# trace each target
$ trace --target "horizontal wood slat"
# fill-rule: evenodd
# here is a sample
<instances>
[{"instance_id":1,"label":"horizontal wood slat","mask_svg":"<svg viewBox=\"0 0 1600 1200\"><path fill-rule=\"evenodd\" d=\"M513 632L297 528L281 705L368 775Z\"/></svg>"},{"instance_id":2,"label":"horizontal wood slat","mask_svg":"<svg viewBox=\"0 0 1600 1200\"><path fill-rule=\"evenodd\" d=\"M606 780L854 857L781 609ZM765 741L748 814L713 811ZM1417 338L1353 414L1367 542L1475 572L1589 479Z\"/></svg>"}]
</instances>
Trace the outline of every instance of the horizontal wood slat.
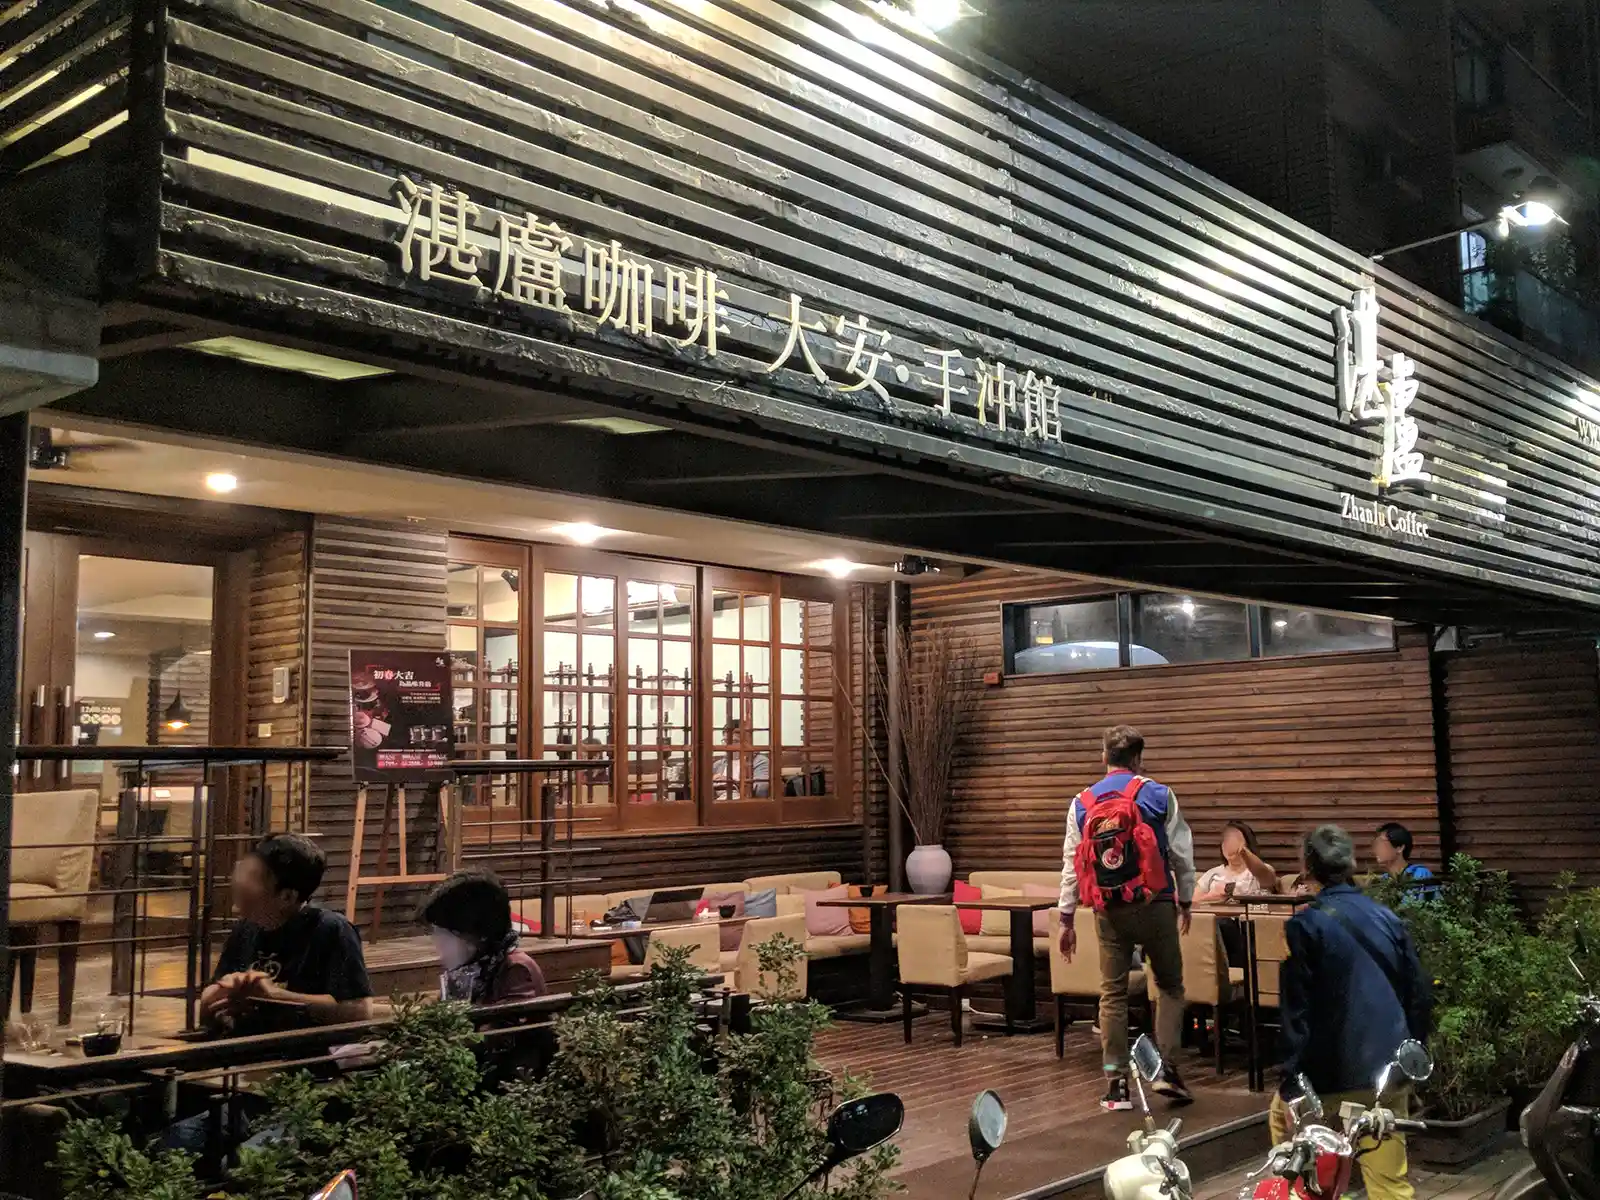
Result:
<instances>
[{"instance_id":1,"label":"horizontal wood slat","mask_svg":"<svg viewBox=\"0 0 1600 1200\"><path fill-rule=\"evenodd\" d=\"M1445 678L1453 800L1452 812L1457 848L1494 868L1509 871L1525 902L1536 908L1548 899L1561 872L1572 871L1585 886L1600 883L1600 676L1593 640L1554 644L1481 648L1453 655L1446 662Z\"/></svg>"},{"instance_id":2,"label":"horizontal wood slat","mask_svg":"<svg viewBox=\"0 0 1600 1200\"><path fill-rule=\"evenodd\" d=\"M1197 865L1202 871L1220 861L1221 825L1230 817L1248 821L1258 833L1266 859L1283 872L1298 871L1299 839L1319 822L1337 821L1354 835L1363 859L1375 827L1388 820L1402 820L1416 833L1422 858L1436 863L1440 848L1427 646L1420 632L1402 629L1398 652L1006 678L1002 687L984 687L981 673L1003 669L1001 603L1093 590L1035 575L991 570L955 583L920 584L912 590L913 637L936 624L970 640L979 659L973 685L981 692L974 726L957 760L947 843L959 873L1002 868L1058 869L1067 810L1074 795L1100 775L1101 734L1108 726L1128 722L1147 737L1146 773L1174 788L1195 832Z\"/></svg>"},{"instance_id":3,"label":"horizontal wood slat","mask_svg":"<svg viewBox=\"0 0 1600 1200\"><path fill-rule=\"evenodd\" d=\"M1418 362L1417 415L1434 483L1430 496L1395 498L1432 521L1428 542L1374 541L1341 520L1338 493L1371 494L1377 434L1337 421L1330 312L1371 276L1370 264L996 65L967 58L915 29L831 0L648 0L608 7L549 0L490 6L463 0L420 0L405 16L366 0L200 0L172 8L160 297L170 304L226 308L254 320L306 319L322 335L404 358L407 340L468 352L514 376L556 371L641 409L674 400L691 423L731 409L767 428L868 453L893 452L998 486L1231 531L1252 540L1589 604L1600 601L1600 467L1575 430L1590 381L1471 322L1396 278L1380 275L1384 353L1403 351ZM402 277L396 244L403 222L392 191L398 174L460 186L481 206L469 237L491 252L496 212L534 213L600 245L615 239L658 264L714 267L729 293L718 357L658 339L648 345L581 320L575 341L559 322L458 285L428 286ZM962 349L974 391L977 357L1049 374L1063 385L1064 448L939 412L917 378L940 348ZM761 372L785 345L784 301L791 290L805 298L809 317L865 314L890 333L909 382L881 372L892 401L821 386L802 371ZM819 334L815 354L837 376L847 369L850 344ZM574 303L583 290L575 251L562 280Z\"/></svg>"}]
</instances>

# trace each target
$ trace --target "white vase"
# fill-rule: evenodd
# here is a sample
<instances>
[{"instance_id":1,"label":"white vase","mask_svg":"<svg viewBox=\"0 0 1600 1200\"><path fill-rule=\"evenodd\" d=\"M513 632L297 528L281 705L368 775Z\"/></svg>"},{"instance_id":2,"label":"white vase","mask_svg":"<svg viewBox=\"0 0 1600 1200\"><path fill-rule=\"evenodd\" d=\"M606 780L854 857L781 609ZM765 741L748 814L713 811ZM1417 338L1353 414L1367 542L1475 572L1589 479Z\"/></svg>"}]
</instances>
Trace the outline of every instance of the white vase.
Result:
<instances>
[{"instance_id":1,"label":"white vase","mask_svg":"<svg viewBox=\"0 0 1600 1200\"><path fill-rule=\"evenodd\" d=\"M917 845L908 857L906 864L906 875L913 892L920 895L938 895L948 891L953 872L952 859L941 845Z\"/></svg>"}]
</instances>

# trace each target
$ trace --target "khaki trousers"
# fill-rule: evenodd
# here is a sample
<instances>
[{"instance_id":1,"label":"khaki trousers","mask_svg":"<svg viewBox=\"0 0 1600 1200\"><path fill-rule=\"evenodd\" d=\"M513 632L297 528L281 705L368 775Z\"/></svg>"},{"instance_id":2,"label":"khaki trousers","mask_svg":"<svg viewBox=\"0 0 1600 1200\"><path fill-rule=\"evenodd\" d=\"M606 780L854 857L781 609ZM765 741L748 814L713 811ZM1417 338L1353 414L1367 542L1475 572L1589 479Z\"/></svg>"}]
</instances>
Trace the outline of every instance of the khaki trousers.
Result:
<instances>
[{"instance_id":1,"label":"khaki trousers","mask_svg":"<svg viewBox=\"0 0 1600 1200\"><path fill-rule=\"evenodd\" d=\"M1128 1018L1128 975L1135 946L1142 949L1147 970L1153 972L1159 992L1156 1020L1157 1043L1165 1061L1175 1061L1180 1047L1185 1007L1181 952L1176 906L1169 900L1143 904L1108 905L1105 912L1097 914L1101 976L1100 1023L1104 1070L1108 1073L1125 1073L1129 1057Z\"/></svg>"},{"instance_id":2,"label":"khaki trousers","mask_svg":"<svg viewBox=\"0 0 1600 1200\"><path fill-rule=\"evenodd\" d=\"M1369 1139L1358 1147L1368 1152L1356 1160L1370 1200L1413 1200L1413 1189L1407 1178L1407 1154L1404 1134L1396 1134L1375 1148ZM1366 1107L1374 1104L1374 1093L1370 1090L1321 1097L1324 1113L1321 1123L1340 1128L1339 1111L1343 1102L1352 1101ZM1282 1144L1289 1136L1290 1113L1284 1101L1274 1094L1269 1110L1269 1130L1274 1145ZM1390 1107L1397 1117L1406 1118L1409 1113L1409 1097L1403 1094L1393 1100Z\"/></svg>"}]
</instances>

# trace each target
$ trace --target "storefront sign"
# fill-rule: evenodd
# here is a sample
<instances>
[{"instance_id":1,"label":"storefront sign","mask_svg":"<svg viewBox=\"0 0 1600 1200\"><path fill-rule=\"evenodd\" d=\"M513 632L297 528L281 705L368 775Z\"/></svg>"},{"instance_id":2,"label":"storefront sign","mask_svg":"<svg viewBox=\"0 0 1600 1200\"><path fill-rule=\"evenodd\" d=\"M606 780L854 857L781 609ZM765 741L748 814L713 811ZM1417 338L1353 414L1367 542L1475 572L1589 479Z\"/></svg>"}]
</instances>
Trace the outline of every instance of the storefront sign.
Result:
<instances>
[{"instance_id":1,"label":"storefront sign","mask_svg":"<svg viewBox=\"0 0 1600 1200\"><path fill-rule=\"evenodd\" d=\"M122 735L124 716L124 700L81 698L76 705L75 722L78 730L77 743L81 745L98 745L102 736L117 738Z\"/></svg>"},{"instance_id":2,"label":"storefront sign","mask_svg":"<svg viewBox=\"0 0 1600 1200\"><path fill-rule=\"evenodd\" d=\"M1600 424L1579 415L1577 419L1577 427L1580 439L1583 443L1591 447L1600 447Z\"/></svg>"},{"instance_id":3,"label":"storefront sign","mask_svg":"<svg viewBox=\"0 0 1600 1200\"><path fill-rule=\"evenodd\" d=\"M1365 288L1355 293L1350 308L1340 307L1334 310L1336 387L1341 420L1356 424L1382 423L1383 444L1374 481L1382 492L1403 485L1426 485L1430 479L1423 454L1416 449L1419 433L1417 422L1408 412L1418 392L1414 361L1398 352L1385 362L1379 357L1377 332L1380 310L1375 289Z\"/></svg>"},{"instance_id":4,"label":"storefront sign","mask_svg":"<svg viewBox=\"0 0 1600 1200\"><path fill-rule=\"evenodd\" d=\"M448 765L453 755L453 719L450 700L451 670L448 654L381 650L351 650L349 656L351 739L355 778L360 781L411 782L426 780Z\"/></svg>"},{"instance_id":5,"label":"storefront sign","mask_svg":"<svg viewBox=\"0 0 1600 1200\"><path fill-rule=\"evenodd\" d=\"M1381 501L1365 500L1348 493L1341 493L1341 517L1375 535L1391 535L1420 541L1430 539L1429 526L1418 514Z\"/></svg>"},{"instance_id":6,"label":"storefront sign","mask_svg":"<svg viewBox=\"0 0 1600 1200\"><path fill-rule=\"evenodd\" d=\"M616 240L603 244L574 240L557 225L532 214L492 213L499 236L494 254L471 238L472 223L485 211L464 192L400 176L393 189L406 221L398 243L402 272L408 277L490 291L498 301L612 328L647 341L664 340L681 347L697 347L709 358L719 355L719 338L730 334L726 323L728 294L713 271L655 263L634 254ZM887 382L911 388L944 413L974 420L980 426L1014 430L1045 443L1062 443L1061 389L1051 376L948 349L928 351L914 345L897 349L891 331L876 327L866 315L807 316L802 297L792 292L765 315L787 334L777 357L756 367L764 375L793 366L811 375L820 385L846 395L869 391L888 404ZM815 349L824 344L844 358L843 381L832 378L819 362ZM582 296L569 295L564 274L569 253L581 258Z\"/></svg>"}]
</instances>

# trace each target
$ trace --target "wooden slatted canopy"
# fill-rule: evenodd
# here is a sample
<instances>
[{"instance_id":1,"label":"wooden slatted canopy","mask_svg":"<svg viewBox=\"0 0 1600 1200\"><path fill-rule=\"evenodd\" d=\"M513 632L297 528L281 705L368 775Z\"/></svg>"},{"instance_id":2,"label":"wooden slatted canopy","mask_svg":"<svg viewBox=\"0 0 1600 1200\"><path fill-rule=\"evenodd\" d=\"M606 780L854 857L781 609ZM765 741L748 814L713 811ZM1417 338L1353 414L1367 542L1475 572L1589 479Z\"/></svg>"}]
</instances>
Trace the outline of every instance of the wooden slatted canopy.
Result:
<instances>
[{"instance_id":1,"label":"wooden slatted canopy","mask_svg":"<svg viewBox=\"0 0 1600 1200\"><path fill-rule=\"evenodd\" d=\"M1577 424L1600 387L1003 68L952 50L884 10L838 0L637 0L601 7L559 0L420 0L403 15L367 0L196 0L182 5L143 0L152 20L134 22L126 136L97 145L116 189L107 193L108 283L145 307L121 341L152 345L149 313L338 352L401 369L403 377L339 384L248 383L251 404L217 403L222 366L183 364L181 352L131 357L72 408L99 415L830 531L943 553L1434 620L1584 621L1600 601L1600 564L1592 553L1600 469ZM1382 310L1380 349L1416 361L1416 417L1432 483L1423 494L1377 494L1377 432L1338 419L1332 313L1374 280ZM717 352L669 321L661 294L654 336L617 328L585 289L622 257L654 272L714 270L727 294ZM461 253L433 264L445 275L483 265L476 287L403 270L400 177L460 200ZM559 272L569 314L496 296L512 219L553 222L571 243ZM980 361L1060 385L1061 440L975 417ZM575 399L664 427L662 434L628 440L564 424ZM1345 494L1424 519L1429 538L1369 530L1346 518ZM100 42L72 51L81 22L63 19L17 61L47 61L58 38L90 78L104 67ZM48 121L0 166L66 146L81 130ZM957 351L967 398L941 412L940 352ZM798 297L817 373L790 343L789 296ZM861 349L888 354L866 388Z\"/></svg>"}]
</instances>

